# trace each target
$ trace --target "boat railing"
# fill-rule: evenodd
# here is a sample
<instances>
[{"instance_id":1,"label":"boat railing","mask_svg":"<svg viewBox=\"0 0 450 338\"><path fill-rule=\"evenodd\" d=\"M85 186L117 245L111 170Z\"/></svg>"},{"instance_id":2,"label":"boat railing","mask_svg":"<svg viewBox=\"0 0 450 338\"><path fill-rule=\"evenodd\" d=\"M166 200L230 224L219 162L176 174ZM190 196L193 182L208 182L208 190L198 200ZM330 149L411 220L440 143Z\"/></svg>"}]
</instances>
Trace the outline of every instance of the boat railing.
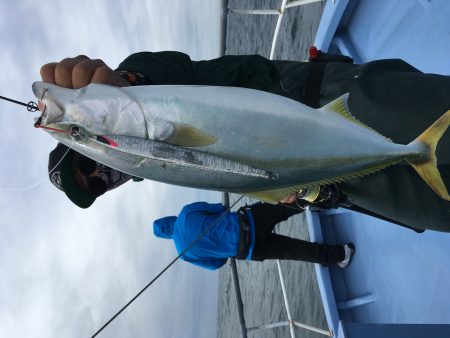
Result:
<instances>
[{"instance_id":1,"label":"boat railing","mask_svg":"<svg viewBox=\"0 0 450 338\"><path fill-rule=\"evenodd\" d=\"M285 11L290 8L298 7L299 6L318 2L322 2L324 0L300 0L292 1L288 2L288 0L282 0L280 8L275 10L271 9L253 9L249 10L233 9L228 9L229 13L237 14L252 15L278 15L277 23L275 29L269 58L273 59L280 28L284 15Z\"/></svg>"},{"instance_id":2,"label":"boat railing","mask_svg":"<svg viewBox=\"0 0 450 338\"><path fill-rule=\"evenodd\" d=\"M294 328L297 327L312 331L327 336L333 336L333 332L329 330L325 330L302 323L293 320L290 310L288 296L286 290L280 261L276 260L277 266L287 317L287 321L267 324L248 328L246 325L243 306L244 307L240 290L239 277L237 271L236 262L233 258L229 260L232 273L232 278L235 291L236 300L239 323L240 321L241 334L243 338L247 338L247 333L265 329L269 329L279 327L288 326L290 330L290 334L292 338L296 338ZM321 0L300 0L288 2L288 0L282 0L280 8L276 10L255 9L251 10L232 9L224 8L229 13L244 15L277 15L278 17L274 33L270 54L270 59L273 59L280 29L284 14L286 9L292 8L303 5L323 1ZM223 196L224 203L227 208L229 207L229 197L228 193L224 193ZM227 15L224 15L224 21Z\"/></svg>"},{"instance_id":3,"label":"boat railing","mask_svg":"<svg viewBox=\"0 0 450 338\"><path fill-rule=\"evenodd\" d=\"M296 338L294 328L297 327L301 328L331 337L333 336L333 331L321 329L304 323L298 322L292 319L289 305L288 296L286 290L280 261L276 260L280 283L282 290L283 298L286 310L287 318L289 320L274 323L266 324L248 328L245 321L244 310L244 306L242 298L239 280L239 276L237 270L236 261L233 257L229 259L235 295L238 318L240 324L241 334L242 338L248 338L247 333L260 330L286 326L290 327L290 333L292 338ZM229 198L227 193L224 193L224 204L227 209L229 206Z\"/></svg>"},{"instance_id":4,"label":"boat railing","mask_svg":"<svg viewBox=\"0 0 450 338\"><path fill-rule=\"evenodd\" d=\"M285 326L289 327L292 338L295 338L295 334L294 327L298 327L331 337L333 336L333 332L295 321L292 318L282 270L280 261L276 260L281 287L283 294L284 305L286 309L287 321L275 323L266 324L248 328L245 322L244 311L244 305L242 298L236 264L236 260L232 257L230 264L235 292L238 315L241 331L242 338L247 338L247 333L267 329ZM270 50L270 59L273 59L283 17L286 9L317 2L321 2L323 0L299 0L288 2L288 0L282 0L280 8L275 10L271 9L252 9L248 10L236 9L228 9L227 1L223 2L224 10L227 14L222 16L222 46L225 46L225 36L223 33L226 29L226 18L228 13L247 15L277 15L278 18L272 41L272 46ZM229 193L223 193L223 201L226 208L229 208ZM226 50L222 47L223 52Z\"/></svg>"},{"instance_id":5,"label":"boat railing","mask_svg":"<svg viewBox=\"0 0 450 338\"><path fill-rule=\"evenodd\" d=\"M255 327L247 327L244 314L244 304L242 298L238 273L235 259L231 258L229 261L232 275L233 285L234 286L236 303L238 318L240 324L241 334L242 338L246 338L248 337L247 333L267 329L279 327L288 326L290 330L291 338L296 338L294 328L297 327L316 332L332 338L333 334L331 331L322 329L293 320L291 315L287 291L286 292L285 284L280 261L276 260L279 278L286 310L287 317L287 321L283 321L274 323L260 325ZM228 193L223 193L223 202L226 208L229 208L229 197Z\"/></svg>"}]
</instances>

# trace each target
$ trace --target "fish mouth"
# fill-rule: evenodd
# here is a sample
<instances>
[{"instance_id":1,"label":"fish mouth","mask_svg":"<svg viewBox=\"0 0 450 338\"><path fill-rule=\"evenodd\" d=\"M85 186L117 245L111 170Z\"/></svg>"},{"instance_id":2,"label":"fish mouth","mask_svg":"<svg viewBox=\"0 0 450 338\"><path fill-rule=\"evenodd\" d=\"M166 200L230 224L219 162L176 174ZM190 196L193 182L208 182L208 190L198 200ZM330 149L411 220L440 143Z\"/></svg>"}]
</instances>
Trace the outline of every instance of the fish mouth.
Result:
<instances>
[{"instance_id":1,"label":"fish mouth","mask_svg":"<svg viewBox=\"0 0 450 338\"><path fill-rule=\"evenodd\" d=\"M63 133L67 134L70 139L74 141L83 143L88 141L93 140L108 146L113 147L119 147L119 144L115 140L110 137L102 135L92 135L83 127L77 124L57 123L52 123L47 125L43 126L43 128L50 132L56 132Z\"/></svg>"},{"instance_id":2,"label":"fish mouth","mask_svg":"<svg viewBox=\"0 0 450 338\"><path fill-rule=\"evenodd\" d=\"M71 123L61 123L55 122L57 123L50 123L41 125L41 129L42 128L49 132L54 132L68 134L66 135L74 141L87 141L91 136L85 128L79 125Z\"/></svg>"}]
</instances>

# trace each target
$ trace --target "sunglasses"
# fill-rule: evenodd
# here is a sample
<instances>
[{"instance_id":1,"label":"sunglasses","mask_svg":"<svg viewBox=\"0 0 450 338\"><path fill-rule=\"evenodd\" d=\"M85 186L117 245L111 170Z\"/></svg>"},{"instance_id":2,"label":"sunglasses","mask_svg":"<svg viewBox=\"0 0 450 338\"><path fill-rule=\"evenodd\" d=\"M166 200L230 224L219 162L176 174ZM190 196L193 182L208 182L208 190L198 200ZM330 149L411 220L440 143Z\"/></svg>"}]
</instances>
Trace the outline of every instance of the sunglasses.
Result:
<instances>
[{"instance_id":1,"label":"sunglasses","mask_svg":"<svg viewBox=\"0 0 450 338\"><path fill-rule=\"evenodd\" d=\"M89 176L97 170L97 162L84 156L81 156L75 159L75 163L78 169L82 175L86 177L88 191L98 196L104 194L108 189L108 185L106 181L101 177L97 176L91 177Z\"/></svg>"}]
</instances>

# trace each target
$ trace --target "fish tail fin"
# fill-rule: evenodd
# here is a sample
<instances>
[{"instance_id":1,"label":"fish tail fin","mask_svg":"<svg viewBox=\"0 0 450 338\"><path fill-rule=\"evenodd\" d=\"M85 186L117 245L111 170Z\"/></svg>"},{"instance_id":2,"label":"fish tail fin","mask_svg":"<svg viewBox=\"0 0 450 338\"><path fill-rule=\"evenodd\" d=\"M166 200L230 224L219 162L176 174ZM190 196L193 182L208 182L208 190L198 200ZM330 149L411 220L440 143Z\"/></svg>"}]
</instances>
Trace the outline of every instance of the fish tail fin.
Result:
<instances>
[{"instance_id":1,"label":"fish tail fin","mask_svg":"<svg viewBox=\"0 0 450 338\"><path fill-rule=\"evenodd\" d=\"M446 200L450 201L450 197L444 182L443 181L437 166L437 159L435 153L437 145L439 141L449 126L450 124L450 110L445 113L416 139L412 143L420 142L424 144L428 147L430 152L428 161L424 162L410 160L409 162L416 171L421 177L430 187L434 191L441 197Z\"/></svg>"}]
</instances>

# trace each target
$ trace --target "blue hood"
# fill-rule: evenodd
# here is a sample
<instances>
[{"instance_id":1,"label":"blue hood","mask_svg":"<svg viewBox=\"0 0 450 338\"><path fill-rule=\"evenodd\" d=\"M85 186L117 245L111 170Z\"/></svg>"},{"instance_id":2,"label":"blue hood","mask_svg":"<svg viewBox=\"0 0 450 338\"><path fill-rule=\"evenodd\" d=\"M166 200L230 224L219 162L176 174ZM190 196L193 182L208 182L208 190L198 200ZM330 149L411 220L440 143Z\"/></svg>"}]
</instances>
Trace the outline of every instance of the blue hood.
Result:
<instances>
[{"instance_id":1,"label":"blue hood","mask_svg":"<svg viewBox=\"0 0 450 338\"><path fill-rule=\"evenodd\" d=\"M161 238L172 239L173 235L174 224L178 217L174 216L168 216L154 221L153 226L154 235Z\"/></svg>"}]
</instances>

